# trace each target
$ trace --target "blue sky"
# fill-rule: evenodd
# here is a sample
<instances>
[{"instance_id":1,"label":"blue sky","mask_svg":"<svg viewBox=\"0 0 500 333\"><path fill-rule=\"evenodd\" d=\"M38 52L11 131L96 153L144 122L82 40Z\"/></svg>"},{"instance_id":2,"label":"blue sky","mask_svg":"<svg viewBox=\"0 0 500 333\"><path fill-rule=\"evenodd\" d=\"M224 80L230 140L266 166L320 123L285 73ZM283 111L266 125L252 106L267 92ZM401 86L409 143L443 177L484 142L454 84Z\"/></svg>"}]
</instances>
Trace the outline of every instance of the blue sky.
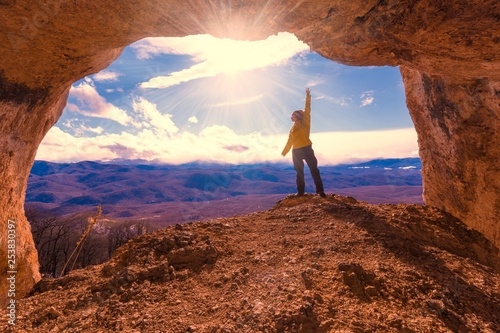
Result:
<instances>
[{"instance_id":1,"label":"blue sky","mask_svg":"<svg viewBox=\"0 0 500 333\"><path fill-rule=\"evenodd\" d=\"M146 38L127 47L119 58L105 70L74 83L63 115L42 141L36 159L60 162L72 162L84 160L143 159L155 162L178 164L196 161L235 163L290 162L290 156L283 158L280 154L291 126L290 115L293 111L304 107L305 87L312 90L312 129L311 138L320 164L333 164L378 158L411 157L417 156L417 138L405 104L404 90L398 67L350 67L335 63L312 52L292 34L280 33L262 41L236 41L201 35L178 38Z\"/></svg>"}]
</instances>

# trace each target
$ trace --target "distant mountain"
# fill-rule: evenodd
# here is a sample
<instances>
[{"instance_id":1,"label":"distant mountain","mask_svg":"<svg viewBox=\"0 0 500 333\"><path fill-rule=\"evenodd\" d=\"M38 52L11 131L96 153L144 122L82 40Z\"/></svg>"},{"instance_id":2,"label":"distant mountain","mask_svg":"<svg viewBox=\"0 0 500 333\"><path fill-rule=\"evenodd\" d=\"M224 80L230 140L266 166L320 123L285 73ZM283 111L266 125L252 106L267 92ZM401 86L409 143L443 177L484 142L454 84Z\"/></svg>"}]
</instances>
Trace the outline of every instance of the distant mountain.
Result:
<instances>
[{"instance_id":1,"label":"distant mountain","mask_svg":"<svg viewBox=\"0 0 500 333\"><path fill-rule=\"evenodd\" d=\"M285 164L268 164L238 165L203 163L198 162L181 165L144 164L143 161L130 161L120 164L85 161L76 163L55 163L43 161L35 161L29 178L26 199L27 205L50 210L61 215L92 209L100 203L108 217L121 218L139 217L152 219L167 218L171 222L182 222L190 220L232 215L270 208L277 200L296 191L295 180L295 172L293 166ZM355 164L349 164L333 166L319 166L325 186L326 192L353 196L357 199L373 203L422 203L421 194L421 162L417 158L377 160ZM306 191L314 193L313 182L306 169Z\"/></svg>"},{"instance_id":2,"label":"distant mountain","mask_svg":"<svg viewBox=\"0 0 500 333\"><path fill-rule=\"evenodd\" d=\"M366 162L355 164L350 164L340 165L339 167L343 166L349 168L363 167L374 168L382 168L403 169L407 169L413 167L418 168L416 169L421 169L422 165L419 158L405 158L401 159L378 159Z\"/></svg>"}]
</instances>

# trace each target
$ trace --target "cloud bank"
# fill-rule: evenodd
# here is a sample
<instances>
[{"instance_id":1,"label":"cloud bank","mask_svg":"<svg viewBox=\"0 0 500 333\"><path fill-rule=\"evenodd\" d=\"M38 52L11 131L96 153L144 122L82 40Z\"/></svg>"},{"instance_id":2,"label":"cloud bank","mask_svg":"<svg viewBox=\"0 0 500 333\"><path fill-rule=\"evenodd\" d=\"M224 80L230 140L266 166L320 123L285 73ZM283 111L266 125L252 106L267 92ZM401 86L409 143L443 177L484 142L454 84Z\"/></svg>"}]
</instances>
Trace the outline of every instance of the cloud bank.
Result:
<instances>
[{"instance_id":1,"label":"cloud bank","mask_svg":"<svg viewBox=\"0 0 500 333\"><path fill-rule=\"evenodd\" d=\"M238 134L226 126L215 125L206 127L196 134L185 130L180 130L172 120L171 116L160 113L155 104L139 97L133 104L137 119L132 121L140 124L135 134L125 131L118 133L103 133L102 128L84 128L88 131L101 133L98 137L83 137L69 134L56 126L49 131L38 150L36 159L61 162L75 162L83 160L94 160L107 161L115 159L139 159L172 164L179 164L197 161L206 161L237 164L269 162L284 162L291 163L291 156L283 158L280 153L287 140L287 134L265 134L257 132L246 134ZM321 165L330 165L384 157L389 158L417 156L417 137L414 128L396 130L357 132L335 132L311 133L311 140ZM190 122L196 122L194 117Z\"/></svg>"}]
</instances>

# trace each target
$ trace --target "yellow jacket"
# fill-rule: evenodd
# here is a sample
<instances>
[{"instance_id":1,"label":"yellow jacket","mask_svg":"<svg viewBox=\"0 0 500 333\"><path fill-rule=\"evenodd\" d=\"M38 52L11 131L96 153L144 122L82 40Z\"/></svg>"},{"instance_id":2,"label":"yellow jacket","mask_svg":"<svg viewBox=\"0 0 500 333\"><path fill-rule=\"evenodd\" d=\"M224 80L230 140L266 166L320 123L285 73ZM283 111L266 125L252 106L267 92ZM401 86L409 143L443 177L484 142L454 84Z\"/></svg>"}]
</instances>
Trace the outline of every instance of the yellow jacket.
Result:
<instances>
[{"instance_id":1,"label":"yellow jacket","mask_svg":"<svg viewBox=\"0 0 500 333\"><path fill-rule=\"evenodd\" d=\"M304 119L302 120L295 121L291 129L290 130L288 140L281 154L284 156L289 152L291 148L295 149L302 148L313 144L309 137L310 133L311 109L311 95L307 93L306 98L304 113Z\"/></svg>"}]
</instances>

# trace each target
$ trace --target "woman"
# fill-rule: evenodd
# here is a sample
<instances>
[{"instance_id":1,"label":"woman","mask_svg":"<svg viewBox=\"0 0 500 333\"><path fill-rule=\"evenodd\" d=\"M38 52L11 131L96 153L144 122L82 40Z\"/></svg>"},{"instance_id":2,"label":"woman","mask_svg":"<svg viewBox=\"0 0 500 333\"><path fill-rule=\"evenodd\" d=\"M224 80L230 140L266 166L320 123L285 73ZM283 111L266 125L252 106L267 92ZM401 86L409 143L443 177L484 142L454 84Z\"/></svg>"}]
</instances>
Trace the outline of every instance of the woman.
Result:
<instances>
[{"instance_id":1,"label":"woman","mask_svg":"<svg viewBox=\"0 0 500 333\"><path fill-rule=\"evenodd\" d=\"M310 124L311 120L310 116L311 112L311 100L310 89L306 88L306 95L305 110L297 110L292 113L291 119L294 123L289 134L288 140L282 152L283 157L292 149L292 157L294 168L296 171L297 196L302 196L305 192L304 167L304 160L305 160L309 168L316 187L316 193L323 197L327 196L324 192L323 184L317 164L317 160L315 156L310 138Z\"/></svg>"}]
</instances>

